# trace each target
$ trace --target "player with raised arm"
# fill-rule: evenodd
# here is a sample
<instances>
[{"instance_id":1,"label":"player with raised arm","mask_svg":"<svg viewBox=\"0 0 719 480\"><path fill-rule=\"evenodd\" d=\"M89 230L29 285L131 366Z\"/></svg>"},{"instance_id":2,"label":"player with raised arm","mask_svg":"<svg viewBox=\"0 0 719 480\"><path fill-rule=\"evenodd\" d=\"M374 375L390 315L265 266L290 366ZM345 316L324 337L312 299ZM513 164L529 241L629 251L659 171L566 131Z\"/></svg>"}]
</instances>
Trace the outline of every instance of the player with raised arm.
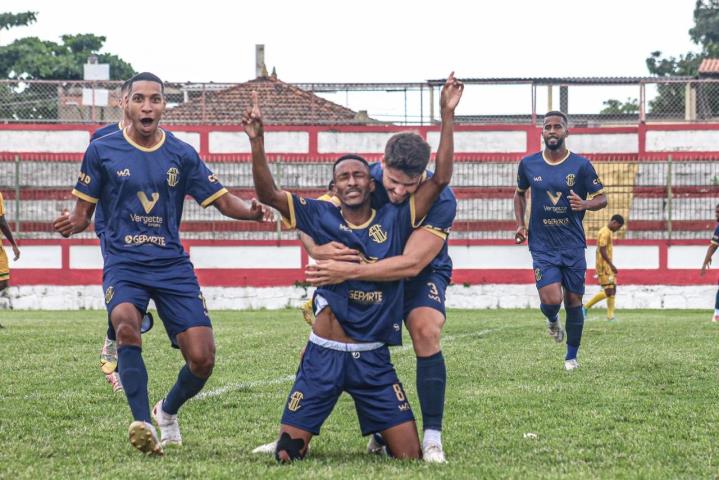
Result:
<instances>
[{"instance_id":1,"label":"player with raised arm","mask_svg":"<svg viewBox=\"0 0 719 480\"><path fill-rule=\"evenodd\" d=\"M134 76L130 81L127 110L131 121L125 129L105 136L91 143L84 156L80 176L73 193L78 198L73 211L54 220L54 229L66 237L84 231L90 223L96 204L101 204L107 216L103 235L104 249L103 287L110 324L117 336L119 372L133 419L129 429L129 440L134 447L145 453L162 454L164 445L182 443L177 416L179 408L202 389L214 367L215 347L210 318L191 263L180 242L179 231L185 196L190 195L204 207L212 205L229 218L262 220L264 210L253 201L251 206L227 191L190 146L158 127L165 108L164 85L156 75L145 72ZM155 405L152 414L161 431L160 441L151 422L148 392L148 376L142 356L141 321L150 299L154 301L172 344L181 350L185 363L169 393Z\"/></svg>"},{"instance_id":2,"label":"player with raised arm","mask_svg":"<svg viewBox=\"0 0 719 480\"><path fill-rule=\"evenodd\" d=\"M375 282L350 281L317 289L314 302L317 319L284 413L275 455L280 462L304 457L309 440L316 434L342 391L347 391L354 397L363 434L382 432L391 453L397 457L419 458L420 453L418 436L409 405L389 359L387 346L401 342L402 282ZM400 254L409 235L449 181L452 165L451 118L445 126L450 132L438 154L437 171L407 202L400 205L387 204L377 210L371 208L370 194L374 187L367 163L355 155L342 156L334 165L335 192L341 203L340 209L326 202L292 196L275 186L265 159L259 110L256 105L243 117L253 150L253 172L258 198L277 209L291 224L310 234L319 245L335 241L358 251L366 260L373 261ZM462 84L451 75L442 91L442 106L452 113L461 96Z\"/></svg>"},{"instance_id":3,"label":"player with raised arm","mask_svg":"<svg viewBox=\"0 0 719 480\"><path fill-rule=\"evenodd\" d=\"M711 265L712 257L719 246L719 224L715 229L709 245L701 268L700 275L704 276L707 270ZM715 310L712 319L713 322L719 323L719 289L716 294L715 305ZM715 213L716 221L719 222L719 203L715 208Z\"/></svg>"},{"instance_id":4,"label":"player with raised arm","mask_svg":"<svg viewBox=\"0 0 719 480\"><path fill-rule=\"evenodd\" d=\"M586 261L585 257L586 241L582 222L586 210L597 211L607 206L607 199L603 192L603 186L589 160L569 151L564 143L569 133L566 114L558 111L550 111L544 116L542 134L545 146L544 150L524 158L519 162L517 178L517 189L514 196L514 209L517 226L515 239L519 244L529 238L529 248L532 256L535 279L540 299L540 309L547 319L548 333L557 342L561 342L565 335L559 320L559 311L563 300L566 313L567 352L564 365L566 370L575 370L579 365L577 359L584 323L582 299L585 289ZM531 188L531 207L529 228L525 222L527 200L525 194Z\"/></svg>"}]
</instances>

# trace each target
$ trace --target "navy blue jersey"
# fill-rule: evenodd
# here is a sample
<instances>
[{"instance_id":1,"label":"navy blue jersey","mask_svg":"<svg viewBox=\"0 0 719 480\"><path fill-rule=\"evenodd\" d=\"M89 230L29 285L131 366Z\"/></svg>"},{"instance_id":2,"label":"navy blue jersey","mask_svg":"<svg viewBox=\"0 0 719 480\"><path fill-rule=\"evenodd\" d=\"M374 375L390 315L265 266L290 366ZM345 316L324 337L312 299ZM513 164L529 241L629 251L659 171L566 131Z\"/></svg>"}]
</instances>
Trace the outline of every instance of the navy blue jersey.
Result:
<instances>
[{"instance_id":1,"label":"navy blue jersey","mask_svg":"<svg viewBox=\"0 0 719 480\"><path fill-rule=\"evenodd\" d=\"M188 257L178 238L185 195L192 195L204 208L227 192L191 146L179 140L169 132L162 131L163 139L153 148L142 147L131 140L124 131L118 131L92 142L85 153L78 181L72 193L83 200L102 205L105 215L106 223L102 240L104 245L105 267L117 264L141 265L145 264L166 265Z\"/></svg>"},{"instance_id":2,"label":"navy blue jersey","mask_svg":"<svg viewBox=\"0 0 719 480\"><path fill-rule=\"evenodd\" d=\"M340 209L329 202L295 196L288 193L290 217L286 222L290 228L297 228L313 238L316 244L325 244L334 240L359 251L369 263L401 254L411 232L414 219L414 198L400 205L387 204L378 210L373 209L371 218L362 225L353 225L344 220ZM392 345L401 344L401 332L404 286L402 281L388 282L376 282L351 280L342 283L318 288L316 293L325 298L348 336L359 342L382 342Z\"/></svg>"},{"instance_id":3,"label":"navy blue jersey","mask_svg":"<svg viewBox=\"0 0 719 480\"><path fill-rule=\"evenodd\" d=\"M450 188L446 187L440 194L427 215L416 227L423 228L445 240L443 247L438 254L420 274L435 272L440 273L449 283L452 272L452 261L448 254L448 248L447 239L456 214L457 202L454 194ZM373 208L378 209L386 204L391 203L382 182L383 173L381 163L373 163L370 167L370 172L375 182L375 190L372 195L372 202ZM431 176L432 172L426 170L426 175Z\"/></svg>"},{"instance_id":4,"label":"navy blue jersey","mask_svg":"<svg viewBox=\"0 0 719 480\"><path fill-rule=\"evenodd\" d=\"M91 135L91 142L96 140L106 135L122 130L121 122L109 124L98 129ZM95 231L97 236L100 237L104 229L105 220L104 219L105 216L101 205L97 203L94 215Z\"/></svg>"},{"instance_id":5,"label":"navy blue jersey","mask_svg":"<svg viewBox=\"0 0 719 480\"><path fill-rule=\"evenodd\" d=\"M91 137L90 142L94 141L106 135L113 133L117 131L122 130L121 126L122 122L117 123L112 123L104 126L95 130Z\"/></svg>"},{"instance_id":6,"label":"navy blue jersey","mask_svg":"<svg viewBox=\"0 0 719 480\"><path fill-rule=\"evenodd\" d=\"M603 193L603 186L592 164L585 158L570 152L564 160L552 165L544 159L543 151L521 159L519 164L517 178L517 188L521 193L531 187L531 210L528 231L529 250L541 251L576 248L586 248L586 240L582 223L585 211L575 212L570 209L569 195L571 190L584 200Z\"/></svg>"},{"instance_id":7,"label":"navy blue jersey","mask_svg":"<svg viewBox=\"0 0 719 480\"><path fill-rule=\"evenodd\" d=\"M711 242L712 244L719 245L719 224L715 229L712 237Z\"/></svg>"}]
</instances>

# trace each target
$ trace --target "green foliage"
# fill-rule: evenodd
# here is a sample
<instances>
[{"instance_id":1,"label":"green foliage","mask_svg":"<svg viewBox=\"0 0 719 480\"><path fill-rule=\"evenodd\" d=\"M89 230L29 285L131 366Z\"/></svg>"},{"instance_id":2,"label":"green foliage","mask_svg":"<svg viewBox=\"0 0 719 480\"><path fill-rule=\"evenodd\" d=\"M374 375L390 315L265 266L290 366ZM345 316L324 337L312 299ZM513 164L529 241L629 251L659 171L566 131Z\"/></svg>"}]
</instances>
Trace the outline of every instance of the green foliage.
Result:
<instances>
[{"instance_id":1,"label":"green foliage","mask_svg":"<svg viewBox=\"0 0 719 480\"><path fill-rule=\"evenodd\" d=\"M8 12L0 13L0 30L8 30L14 27L30 25L36 21L37 12L28 11L15 14Z\"/></svg>"},{"instance_id":2,"label":"green foliage","mask_svg":"<svg viewBox=\"0 0 719 480\"><path fill-rule=\"evenodd\" d=\"M625 103L615 99L610 99L603 102L605 106L600 112L600 114L607 115L618 115L635 114L639 112L639 103L637 99L628 98Z\"/></svg>"},{"instance_id":3,"label":"green foliage","mask_svg":"<svg viewBox=\"0 0 719 480\"><path fill-rule=\"evenodd\" d=\"M169 448L164 458L147 458L132 449L126 437L131 417L123 394L113 394L99 370L99 352L107 323L105 311L0 311L0 421L0 477L16 479L123 478L142 476L150 478L394 478L545 478L549 479L616 478L714 478L719 470L716 352L717 327L709 321L711 303L706 310L618 310L616 323L607 324L603 310L593 311L585 326L579 371L563 371L564 347L548 338L538 310L449 310L441 346L447 362L448 382L443 440L449 464L441 465L395 461L366 454L351 398L343 394L319 436L312 439L312 451L306 460L291 466L277 466L270 455L251 455L253 447L273 440L308 331L297 310L250 312L212 312L217 349L216 369L202 393L183 407L179 415L184 444L181 448ZM148 369L151 406L170 389L183 362L180 352L172 349L160 324L143 337L143 356ZM415 356L405 331L405 346L391 349L392 358L419 422L421 416L415 388Z\"/></svg>"},{"instance_id":4,"label":"green foliage","mask_svg":"<svg viewBox=\"0 0 719 480\"><path fill-rule=\"evenodd\" d=\"M19 81L16 83L0 83L0 118L10 118L26 120L57 119L58 91L54 86L23 81L30 80L82 80L84 65L90 56L96 56L99 63L109 63L111 80L123 80L132 76L135 72L131 65L116 55L108 53L99 53L107 37L87 34L63 35L60 43L33 37L20 38L5 46L0 46L0 77ZM35 12L27 12L23 14L0 14L0 29L26 24L35 20Z\"/></svg>"}]
</instances>

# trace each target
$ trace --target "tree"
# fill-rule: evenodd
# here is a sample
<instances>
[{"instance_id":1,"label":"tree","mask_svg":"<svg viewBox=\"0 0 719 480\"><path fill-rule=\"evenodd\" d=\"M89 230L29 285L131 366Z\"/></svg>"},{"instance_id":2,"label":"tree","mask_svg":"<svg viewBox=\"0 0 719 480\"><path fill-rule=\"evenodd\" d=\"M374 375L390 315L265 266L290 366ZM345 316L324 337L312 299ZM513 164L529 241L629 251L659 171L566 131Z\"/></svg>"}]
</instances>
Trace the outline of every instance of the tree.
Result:
<instances>
[{"instance_id":1,"label":"tree","mask_svg":"<svg viewBox=\"0 0 719 480\"><path fill-rule=\"evenodd\" d=\"M637 99L628 98L626 102L622 103L621 101L614 99L607 100L602 103L606 106L600 112L600 114L605 115L624 116L629 114L634 115L639 112L639 103Z\"/></svg>"},{"instance_id":2,"label":"tree","mask_svg":"<svg viewBox=\"0 0 719 480\"><path fill-rule=\"evenodd\" d=\"M661 77L684 76L694 76L698 75L699 66L704 58L714 58L719 57L719 0L696 0L694 15L695 26L688 31L693 42L701 48L700 52L688 52L677 57L663 57L661 51L652 52L646 60L646 64L650 73ZM650 111L655 114L683 114L685 99L685 86L681 84L659 84L657 97L648 103ZM701 114L711 116L713 112L719 112L719 85L703 85L698 97Z\"/></svg>"},{"instance_id":3,"label":"tree","mask_svg":"<svg viewBox=\"0 0 719 480\"><path fill-rule=\"evenodd\" d=\"M32 37L20 38L5 46L0 46L0 77L19 81L0 85L0 118L29 119L57 119L58 93L56 87L30 82L30 80L82 80L84 65L90 56L96 56L99 63L108 63L110 67L110 76L112 80L121 80L131 77L135 72L131 65L116 55L108 53L99 53L107 38L91 34L62 35L60 43ZM0 14L0 30L28 24L36 20L36 12L26 12L18 14L4 13Z\"/></svg>"}]
</instances>

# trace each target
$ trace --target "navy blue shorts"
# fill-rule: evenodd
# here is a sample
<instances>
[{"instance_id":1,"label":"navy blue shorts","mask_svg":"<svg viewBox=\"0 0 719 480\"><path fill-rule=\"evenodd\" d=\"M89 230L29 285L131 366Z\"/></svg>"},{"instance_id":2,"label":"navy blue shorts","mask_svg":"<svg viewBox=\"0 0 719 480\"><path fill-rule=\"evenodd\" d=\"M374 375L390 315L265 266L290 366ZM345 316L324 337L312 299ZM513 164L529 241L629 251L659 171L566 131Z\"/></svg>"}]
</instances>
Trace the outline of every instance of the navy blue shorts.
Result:
<instances>
[{"instance_id":1,"label":"navy blue shorts","mask_svg":"<svg viewBox=\"0 0 719 480\"><path fill-rule=\"evenodd\" d=\"M131 267L123 265L115 265L103 271L103 288L109 323L108 335L114 340L114 330L109 318L113 308L122 303L132 303L144 316L150 299L154 301L173 347L178 348L176 336L191 327L204 326L211 327L211 321L191 262L187 260L174 265L159 267L155 266Z\"/></svg>"},{"instance_id":2,"label":"navy blue shorts","mask_svg":"<svg viewBox=\"0 0 719 480\"><path fill-rule=\"evenodd\" d=\"M321 426L330 414L343 391L347 392L354 400L362 435L379 432L414 419L410 405L391 361L388 347L384 345L370 351L341 351L324 347L310 341L307 346L294 383L287 400L282 417L281 423L307 431L315 435L319 435Z\"/></svg>"},{"instance_id":3,"label":"navy blue shorts","mask_svg":"<svg viewBox=\"0 0 719 480\"><path fill-rule=\"evenodd\" d=\"M586 266L585 249L581 248L579 249L575 248L558 251L545 252L533 251L530 252L532 256L535 279L537 289L553 283L561 283L565 290L576 294L583 295L585 291L585 282Z\"/></svg>"},{"instance_id":4,"label":"navy blue shorts","mask_svg":"<svg viewBox=\"0 0 719 480\"><path fill-rule=\"evenodd\" d=\"M404 305L404 312L403 316L406 321L410 312L416 308L421 307L428 307L436 310L446 317L445 304L448 281L445 275L435 272L425 272L405 282Z\"/></svg>"}]
</instances>

